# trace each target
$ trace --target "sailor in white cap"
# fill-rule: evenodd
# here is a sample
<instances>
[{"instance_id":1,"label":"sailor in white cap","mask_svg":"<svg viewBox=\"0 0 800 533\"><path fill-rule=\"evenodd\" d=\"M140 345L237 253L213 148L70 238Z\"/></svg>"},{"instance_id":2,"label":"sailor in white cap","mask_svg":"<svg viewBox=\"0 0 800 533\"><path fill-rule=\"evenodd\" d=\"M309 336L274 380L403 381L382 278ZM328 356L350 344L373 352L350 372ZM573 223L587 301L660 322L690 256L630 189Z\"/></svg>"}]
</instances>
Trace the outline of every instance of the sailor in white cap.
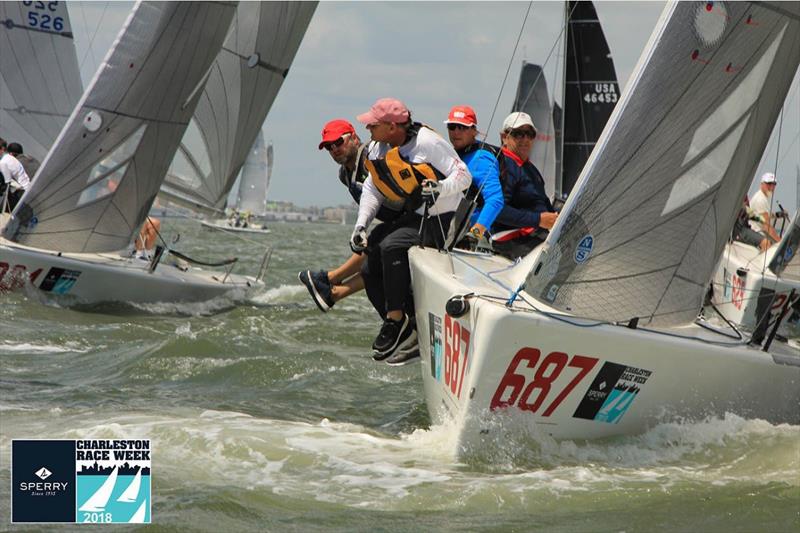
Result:
<instances>
[{"instance_id":1,"label":"sailor in white cap","mask_svg":"<svg viewBox=\"0 0 800 533\"><path fill-rule=\"evenodd\" d=\"M776 175L768 171L762 175L759 189L750 201L750 206L751 210L761 217L761 221L751 220L750 225L753 230L758 232L775 242L780 241L780 237L774 227L771 220L772 202L772 197L777 184Z\"/></svg>"}]
</instances>

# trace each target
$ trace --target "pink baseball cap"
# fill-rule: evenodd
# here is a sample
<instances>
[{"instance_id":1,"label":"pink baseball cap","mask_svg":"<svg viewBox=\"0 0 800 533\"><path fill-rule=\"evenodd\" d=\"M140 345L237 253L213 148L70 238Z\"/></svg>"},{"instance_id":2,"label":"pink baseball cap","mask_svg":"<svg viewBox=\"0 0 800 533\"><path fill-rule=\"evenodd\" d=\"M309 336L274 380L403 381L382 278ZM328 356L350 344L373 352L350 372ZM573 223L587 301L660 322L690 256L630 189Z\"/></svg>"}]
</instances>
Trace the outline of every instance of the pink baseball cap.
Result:
<instances>
[{"instance_id":1,"label":"pink baseball cap","mask_svg":"<svg viewBox=\"0 0 800 533\"><path fill-rule=\"evenodd\" d=\"M346 134L356 134L354 127L347 121L343 119L335 119L325 124L322 131L322 140L318 147L321 151L326 144L337 140Z\"/></svg>"},{"instance_id":2,"label":"pink baseball cap","mask_svg":"<svg viewBox=\"0 0 800 533\"><path fill-rule=\"evenodd\" d=\"M376 101L368 112L361 114L356 117L358 121L366 125L373 124L380 122L385 122L402 124L407 122L411 114L404 103L397 99L391 98L383 98Z\"/></svg>"}]
</instances>

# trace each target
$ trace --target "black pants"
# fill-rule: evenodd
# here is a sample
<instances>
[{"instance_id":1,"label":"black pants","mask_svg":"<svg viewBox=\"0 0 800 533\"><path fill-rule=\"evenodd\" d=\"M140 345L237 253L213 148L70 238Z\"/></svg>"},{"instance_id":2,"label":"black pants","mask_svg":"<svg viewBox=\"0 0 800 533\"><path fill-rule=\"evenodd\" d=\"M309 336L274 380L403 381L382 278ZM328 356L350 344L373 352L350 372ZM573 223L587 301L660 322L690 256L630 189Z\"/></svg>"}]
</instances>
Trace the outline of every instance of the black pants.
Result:
<instances>
[{"instance_id":1,"label":"black pants","mask_svg":"<svg viewBox=\"0 0 800 533\"><path fill-rule=\"evenodd\" d=\"M384 223L376 227L368 238L367 260L362 268L362 273L368 298L380 315L385 319L387 312L393 310L402 310L410 316L414 317L414 309L408 255L409 248L420 244L443 249L447 229L453 216L451 212L430 217L425 222L420 235L421 216L415 213L406 214L391 222ZM373 238L376 232L378 238Z\"/></svg>"},{"instance_id":2,"label":"black pants","mask_svg":"<svg viewBox=\"0 0 800 533\"><path fill-rule=\"evenodd\" d=\"M546 240L549 231L542 229L537 229L534 233L504 242L493 242L492 247L495 253L499 254L512 260L526 256L529 253L540 244Z\"/></svg>"},{"instance_id":3,"label":"black pants","mask_svg":"<svg viewBox=\"0 0 800 533\"><path fill-rule=\"evenodd\" d=\"M11 189L8 192L8 212L11 212L17 204L25 192L23 188L19 188L15 190ZM6 189L6 188L10 187L2 179L2 175L0 175L0 203L2 203L2 199ZM0 205L0 209L2 208Z\"/></svg>"}]
</instances>

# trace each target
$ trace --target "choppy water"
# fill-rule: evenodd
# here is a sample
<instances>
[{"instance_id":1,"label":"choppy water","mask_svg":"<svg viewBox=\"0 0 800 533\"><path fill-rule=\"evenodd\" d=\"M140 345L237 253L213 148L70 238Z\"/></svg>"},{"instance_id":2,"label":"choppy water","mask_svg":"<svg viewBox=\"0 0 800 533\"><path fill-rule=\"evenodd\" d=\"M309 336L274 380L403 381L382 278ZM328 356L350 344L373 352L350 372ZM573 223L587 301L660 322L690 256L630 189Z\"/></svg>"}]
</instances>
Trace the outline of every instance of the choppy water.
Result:
<instances>
[{"instance_id":1,"label":"choppy water","mask_svg":"<svg viewBox=\"0 0 800 533\"><path fill-rule=\"evenodd\" d=\"M9 528L10 439L15 438L151 438L153 443L153 529L189 529L201 531L283 530L402 531L410 530L685 531L800 531L800 428L729 416L699 423L662 425L641 436L592 443L539 440L493 464L458 464L448 454L450 434L446 427L431 427L424 403L418 365L395 368L371 360L368 348L379 325L364 296L339 303L330 314L320 314L294 276L301 267L333 266L348 255L348 228L340 226L276 224L264 241L276 246L265 290L246 305L233 308L225 301L186 306L150 306L83 312L42 305L20 294L3 296L0 323L0 528ZM181 248L210 256L241 255L246 270L258 268L257 246L209 233L190 221L166 220L164 226L182 230Z\"/></svg>"}]
</instances>

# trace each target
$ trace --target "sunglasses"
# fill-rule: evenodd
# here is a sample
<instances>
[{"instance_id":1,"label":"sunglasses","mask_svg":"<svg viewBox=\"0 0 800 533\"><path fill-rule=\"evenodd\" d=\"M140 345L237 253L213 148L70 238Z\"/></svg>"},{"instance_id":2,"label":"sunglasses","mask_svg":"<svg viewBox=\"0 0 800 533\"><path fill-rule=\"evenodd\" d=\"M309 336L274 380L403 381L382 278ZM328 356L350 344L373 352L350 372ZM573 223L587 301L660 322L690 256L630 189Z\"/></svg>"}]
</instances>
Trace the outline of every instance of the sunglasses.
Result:
<instances>
[{"instance_id":1,"label":"sunglasses","mask_svg":"<svg viewBox=\"0 0 800 533\"><path fill-rule=\"evenodd\" d=\"M342 146L349 134L346 134L341 137L335 141L333 141L324 145L324 148L329 151L333 150L335 148Z\"/></svg>"},{"instance_id":2,"label":"sunglasses","mask_svg":"<svg viewBox=\"0 0 800 533\"><path fill-rule=\"evenodd\" d=\"M527 137L532 139L536 137L536 132L529 130L511 130L507 134L516 139Z\"/></svg>"},{"instance_id":3,"label":"sunglasses","mask_svg":"<svg viewBox=\"0 0 800 533\"><path fill-rule=\"evenodd\" d=\"M475 126L467 126L462 124L452 123L448 123L446 128L450 131L456 131L456 130L460 131L472 129Z\"/></svg>"}]
</instances>

